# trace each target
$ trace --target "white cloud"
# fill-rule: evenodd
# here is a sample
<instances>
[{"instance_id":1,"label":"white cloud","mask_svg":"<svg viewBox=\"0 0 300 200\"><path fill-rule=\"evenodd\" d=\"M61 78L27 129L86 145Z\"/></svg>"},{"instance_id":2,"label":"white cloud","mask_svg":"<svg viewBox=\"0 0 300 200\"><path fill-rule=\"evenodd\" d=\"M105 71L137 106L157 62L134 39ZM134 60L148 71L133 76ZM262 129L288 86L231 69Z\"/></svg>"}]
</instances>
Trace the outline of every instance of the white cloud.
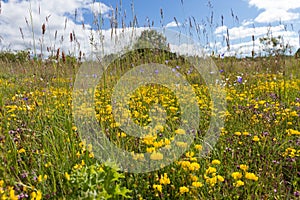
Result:
<instances>
[{"instance_id":1,"label":"white cloud","mask_svg":"<svg viewBox=\"0 0 300 200\"><path fill-rule=\"evenodd\" d=\"M1 1L2 11L0 15L0 23L1 27L0 32L0 36L3 38L0 42L0 50L23 50L27 48L33 50L33 42L39 54L41 50L41 44L43 44L43 53L46 53L46 47L51 47L53 50L59 48L65 51L65 53L71 52L75 52L75 48L77 53L81 50L84 52L89 49L90 25L85 24L85 30L80 22L84 20L84 12L107 14L112 8L102 3L98 2L93 3L93 0L89 0L85 1L81 0L53 0L49 1L45 0L36 1L16 0L6 2ZM70 43L70 33L75 33L78 43ZM42 26L45 22L46 28L45 35L42 35ZM21 29L24 36L24 41L21 36L20 29ZM75 9L77 12L77 18L75 23ZM55 40L55 33L57 30L57 37ZM33 38L33 32L34 34L34 41Z\"/></svg>"},{"instance_id":2,"label":"white cloud","mask_svg":"<svg viewBox=\"0 0 300 200\"><path fill-rule=\"evenodd\" d=\"M300 1L298 0L248 0L250 6L254 6L261 10L263 10L263 12L258 15L255 19L256 22L261 23L269 23L277 21L289 21L299 19L300 15L299 14L292 11L294 9L300 8Z\"/></svg>"},{"instance_id":3,"label":"white cloud","mask_svg":"<svg viewBox=\"0 0 300 200\"><path fill-rule=\"evenodd\" d=\"M166 25L166 28L175 27L181 26L181 25L179 22L178 24L174 21L171 22Z\"/></svg>"},{"instance_id":4,"label":"white cloud","mask_svg":"<svg viewBox=\"0 0 300 200\"><path fill-rule=\"evenodd\" d=\"M220 26L216 28L215 33L216 35L217 33L217 35L226 33L226 32L228 28L227 26Z\"/></svg>"},{"instance_id":5,"label":"white cloud","mask_svg":"<svg viewBox=\"0 0 300 200\"><path fill-rule=\"evenodd\" d=\"M288 10L291 9L300 8L300 1L298 0L264 0L265 1L259 0L249 0L249 5L254 6L255 6L260 9L280 9Z\"/></svg>"},{"instance_id":6,"label":"white cloud","mask_svg":"<svg viewBox=\"0 0 300 200\"><path fill-rule=\"evenodd\" d=\"M276 21L289 21L298 19L300 15L299 14L299 13L288 12L288 11L281 9L273 8L275 9L269 9L259 14L255 19L256 22L261 23L266 23Z\"/></svg>"},{"instance_id":7,"label":"white cloud","mask_svg":"<svg viewBox=\"0 0 300 200\"><path fill-rule=\"evenodd\" d=\"M230 51L227 50L227 47L223 47L218 50L218 53L223 54L221 53L225 53L225 56L241 56L239 57L247 56L251 56L251 53L253 49L256 55L260 55L258 54L263 53L263 47L258 38L254 41L254 48L253 46L253 42L251 41L241 42L233 44L230 45ZM286 36L285 39L284 44L288 44L295 47L296 46L298 45L298 39L294 37L290 37Z\"/></svg>"}]
</instances>

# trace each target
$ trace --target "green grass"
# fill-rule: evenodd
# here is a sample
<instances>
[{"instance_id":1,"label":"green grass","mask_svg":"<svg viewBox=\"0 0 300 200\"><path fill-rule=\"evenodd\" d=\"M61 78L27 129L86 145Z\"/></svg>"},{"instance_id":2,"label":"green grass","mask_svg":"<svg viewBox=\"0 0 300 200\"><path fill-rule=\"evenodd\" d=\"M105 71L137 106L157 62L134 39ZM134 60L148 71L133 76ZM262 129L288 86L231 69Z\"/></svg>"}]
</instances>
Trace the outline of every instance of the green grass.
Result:
<instances>
[{"instance_id":1,"label":"green grass","mask_svg":"<svg viewBox=\"0 0 300 200\"><path fill-rule=\"evenodd\" d=\"M252 60L248 59L215 59L217 66L223 70L222 79L226 85L227 112L222 114L225 118L225 124L218 142L214 149L208 156L203 158L198 155L202 136L199 132L190 150L174 163L157 171L143 174L122 173L125 177L119 180L119 184L131 190L130 196L134 199L140 198L147 199L222 199L272 199L295 198L294 193L299 192L299 158L300 154L299 143L299 130L300 85L298 60L288 56L285 60L285 76L270 66L268 70L263 66L265 62L272 62L270 58ZM0 173L1 180L0 191L0 196L12 197L11 190L16 195L32 195L39 190L44 198L62 199L75 198L78 194L74 188L78 187L75 182L68 180L66 173L73 177L82 177L71 175L85 166L93 166L98 162L94 157L91 147L81 141L73 121L71 107L73 78L79 65L70 68L67 64L23 63L13 63L1 62L0 88L1 92L0 111L1 116L0 135L0 160L1 164ZM160 142L162 146L175 135L177 115L168 110L169 122L169 128L165 128L162 133L167 137L158 137L145 144L141 138L138 143L134 137L127 135L122 135L106 105L110 103L110 90L106 88L105 92L100 92L96 112L99 112L99 120L104 122L103 126L109 128L109 136L112 142L125 149L152 152ZM149 106L157 98L168 97L164 102L167 109L178 104L173 104L174 98L167 88L156 87L142 87L138 92L150 93L141 99L140 95L135 96L132 108L138 115L134 118L143 120L136 121L141 124L146 123L148 118L147 114ZM201 112L208 118L211 113L205 87L195 84L195 91L200 100L199 104ZM231 175L234 171L242 174L241 181L245 184L236 188L236 181ZM259 180L253 180L245 178L246 172L253 173ZM201 130L205 130L207 126L206 117L200 124ZM236 82L236 75L243 76L243 85ZM243 164L248 166L247 172L238 167ZM220 160L219 164L212 164L213 159ZM110 81L114 82L117 77L112 77ZM132 147L132 143L141 144ZM170 66L174 65L171 61Z\"/></svg>"},{"instance_id":2,"label":"green grass","mask_svg":"<svg viewBox=\"0 0 300 200\"><path fill-rule=\"evenodd\" d=\"M138 126L147 126L155 117L151 118L148 110L158 103L166 113L166 124L150 130L146 138L137 138L121 130L119 123L112 114L111 98L114 87L120 78L135 66L151 62L165 64L171 68L180 67L177 71L184 75L192 86L196 96L200 114L199 129L191 146L179 159L169 165L148 173L138 174L123 172L119 168L122 163L113 163L109 161L102 163L96 158L98 154L97 147L82 141L79 127L75 126L72 94L76 75L82 63L58 50L56 58L53 54L45 61L27 59L27 52L22 51L14 55L8 52L0 52L0 199L122 199L126 198L137 199L297 199L300 192L300 81L300 65L299 59L287 56L273 56L238 59L234 57L219 58L211 57L220 71L222 87L213 88L226 91L226 111L216 113L212 107L208 89L203 80L185 59L163 50L155 50L143 49L129 52L109 65L104 77L100 80L94 95L96 104L92 109L110 142L120 148L133 153L134 161L142 163L144 158L140 153L148 152L155 159L160 159L159 148L170 145L178 133L181 117L178 98L171 89L157 84L148 84L137 89L130 97L129 106L130 116ZM216 115L225 121L224 126L220 128L220 137L213 149L208 155L202 157L201 153L204 147L202 143L212 115ZM91 31L91 44L96 45L97 36L102 43L102 21L94 20L98 28L94 36ZM205 23L203 34L196 30L198 38L206 38L205 32L213 32L214 22ZM145 46L162 45L146 41L140 43ZM182 148L186 143L180 142L170 148ZM79 117L87 115L89 110L82 109ZM184 103L188 104L191 98L186 95ZM136 26L136 15L131 25ZM237 81L238 76L243 78L241 83ZM161 9L161 23L163 23L163 13ZM195 27L202 26L195 21ZM33 44L36 35L32 33ZM191 74L186 72L190 69L194 70ZM70 52L77 56L82 53ZM156 32L148 32L156 37ZM230 47L229 39L226 46ZM110 54L107 59L114 57Z\"/></svg>"}]
</instances>

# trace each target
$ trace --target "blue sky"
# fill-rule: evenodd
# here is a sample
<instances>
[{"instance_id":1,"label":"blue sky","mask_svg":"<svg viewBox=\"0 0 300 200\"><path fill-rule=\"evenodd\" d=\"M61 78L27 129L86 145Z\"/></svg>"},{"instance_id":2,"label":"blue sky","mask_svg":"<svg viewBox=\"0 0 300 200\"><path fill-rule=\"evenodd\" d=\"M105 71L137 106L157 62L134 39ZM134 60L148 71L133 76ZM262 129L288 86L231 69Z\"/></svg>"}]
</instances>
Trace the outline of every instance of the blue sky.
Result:
<instances>
[{"instance_id":1,"label":"blue sky","mask_svg":"<svg viewBox=\"0 0 300 200\"><path fill-rule=\"evenodd\" d=\"M69 44L67 40L71 32L76 33L77 38L81 44L82 52L90 45L88 41L90 34L87 30L94 27L92 24L93 18L93 12L97 14L101 13L104 20L104 24L101 28L105 34L110 34L110 22L112 19L112 15L117 5L122 17L126 13L125 25L130 27L130 21L133 21L132 8L132 4L140 27L147 26L147 19L157 27L164 26L178 31L181 30L188 32L189 22L190 18L194 27L194 19L199 27L201 34L201 44L207 48L212 49L216 52L221 54L234 55L240 54L248 56L252 49L252 35L255 35L255 51L260 51L261 47L259 43L259 38L265 36L269 29L274 37L280 35L284 36L284 43L292 46L294 51L298 48L299 44L298 33L300 29L300 0L233 0L229 1L219 0L214 0L210 1L204 0L126 0L104 0L93 2L93 0L69 0L63 1L53 0L49 1L45 0L33 0L29 1L21 0L1 0L0 27L0 50L9 50L32 49L33 41L32 26L34 31L34 38L38 44L41 40L44 47L49 46L63 49L70 52L74 46ZM231 48L228 51L225 39L228 30ZM46 31L45 35L41 35L41 24L46 23ZM161 25L161 10L162 8L164 19ZM82 22L84 22L86 30L82 30ZM178 22L179 26L175 24L174 16ZM57 30L57 39L53 38ZM118 21L121 28L121 17ZM76 9L76 22L74 15ZM40 44L35 47L40 49ZM223 27L221 18L223 15ZM30 13L32 14L32 22L31 20ZM212 24L208 21L213 20ZM67 26L64 25L67 20ZM197 38L195 33L193 37Z\"/></svg>"}]
</instances>

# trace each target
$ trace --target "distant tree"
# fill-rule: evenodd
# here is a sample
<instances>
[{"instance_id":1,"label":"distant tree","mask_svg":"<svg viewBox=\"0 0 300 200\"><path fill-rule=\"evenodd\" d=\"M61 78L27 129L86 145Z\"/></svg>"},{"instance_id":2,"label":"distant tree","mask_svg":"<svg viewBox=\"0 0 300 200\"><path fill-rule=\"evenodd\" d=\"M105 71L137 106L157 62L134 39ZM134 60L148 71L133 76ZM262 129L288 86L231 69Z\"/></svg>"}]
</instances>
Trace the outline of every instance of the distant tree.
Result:
<instances>
[{"instance_id":1,"label":"distant tree","mask_svg":"<svg viewBox=\"0 0 300 200\"><path fill-rule=\"evenodd\" d=\"M299 47L295 54L295 58L300 58L300 49Z\"/></svg>"},{"instance_id":2,"label":"distant tree","mask_svg":"<svg viewBox=\"0 0 300 200\"><path fill-rule=\"evenodd\" d=\"M290 48L291 47L287 44L285 45L283 41L283 37L279 35L280 36L275 37L270 34L270 32L268 32L266 36L261 38L259 38L260 42L263 46L263 49L262 49L266 54L266 56L278 56L285 55L288 51Z\"/></svg>"},{"instance_id":3,"label":"distant tree","mask_svg":"<svg viewBox=\"0 0 300 200\"><path fill-rule=\"evenodd\" d=\"M153 48L160 49L169 50L166 37L162 34L158 32L155 30L144 30L139 37L134 45L134 49Z\"/></svg>"}]
</instances>

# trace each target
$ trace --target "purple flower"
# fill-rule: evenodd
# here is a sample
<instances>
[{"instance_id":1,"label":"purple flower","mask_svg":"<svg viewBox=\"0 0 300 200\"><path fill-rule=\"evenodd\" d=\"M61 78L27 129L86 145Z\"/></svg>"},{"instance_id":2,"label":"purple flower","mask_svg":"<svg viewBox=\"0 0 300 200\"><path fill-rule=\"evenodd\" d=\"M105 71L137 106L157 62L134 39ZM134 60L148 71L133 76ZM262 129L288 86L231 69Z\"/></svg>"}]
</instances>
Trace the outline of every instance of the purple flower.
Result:
<instances>
[{"instance_id":1,"label":"purple flower","mask_svg":"<svg viewBox=\"0 0 300 200\"><path fill-rule=\"evenodd\" d=\"M28 175L28 173L27 172L23 172L21 175L21 176L23 179L27 177Z\"/></svg>"},{"instance_id":2,"label":"purple flower","mask_svg":"<svg viewBox=\"0 0 300 200\"><path fill-rule=\"evenodd\" d=\"M154 72L156 73L154 74L158 74L159 72L159 70L157 68Z\"/></svg>"},{"instance_id":3,"label":"purple flower","mask_svg":"<svg viewBox=\"0 0 300 200\"><path fill-rule=\"evenodd\" d=\"M266 130L265 132L261 133L265 136L269 135L269 134Z\"/></svg>"},{"instance_id":4,"label":"purple flower","mask_svg":"<svg viewBox=\"0 0 300 200\"><path fill-rule=\"evenodd\" d=\"M24 97L23 99L24 101L28 101L28 97Z\"/></svg>"},{"instance_id":5,"label":"purple flower","mask_svg":"<svg viewBox=\"0 0 300 200\"><path fill-rule=\"evenodd\" d=\"M169 60L166 60L165 63L168 64Z\"/></svg>"},{"instance_id":6,"label":"purple flower","mask_svg":"<svg viewBox=\"0 0 300 200\"><path fill-rule=\"evenodd\" d=\"M176 66L176 69L180 69L181 67L180 66Z\"/></svg>"},{"instance_id":7,"label":"purple flower","mask_svg":"<svg viewBox=\"0 0 300 200\"><path fill-rule=\"evenodd\" d=\"M242 83L243 80L241 76L237 76L237 81L238 83Z\"/></svg>"},{"instance_id":8,"label":"purple flower","mask_svg":"<svg viewBox=\"0 0 300 200\"><path fill-rule=\"evenodd\" d=\"M300 196L300 192L299 191L295 191L297 192L294 192L294 196L297 197L299 197Z\"/></svg>"},{"instance_id":9,"label":"purple flower","mask_svg":"<svg viewBox=\"0 0 300 200\"><path fill-rule=\"evenodd\" d=\"M218 71L221 73L223 73L225 71L222 69Z\"/></svg>"}]
</instances>

